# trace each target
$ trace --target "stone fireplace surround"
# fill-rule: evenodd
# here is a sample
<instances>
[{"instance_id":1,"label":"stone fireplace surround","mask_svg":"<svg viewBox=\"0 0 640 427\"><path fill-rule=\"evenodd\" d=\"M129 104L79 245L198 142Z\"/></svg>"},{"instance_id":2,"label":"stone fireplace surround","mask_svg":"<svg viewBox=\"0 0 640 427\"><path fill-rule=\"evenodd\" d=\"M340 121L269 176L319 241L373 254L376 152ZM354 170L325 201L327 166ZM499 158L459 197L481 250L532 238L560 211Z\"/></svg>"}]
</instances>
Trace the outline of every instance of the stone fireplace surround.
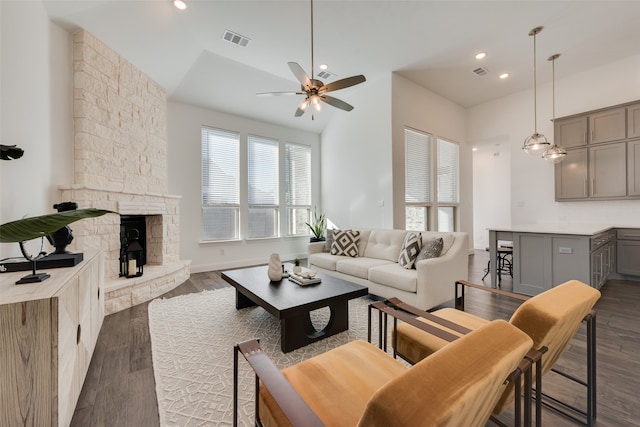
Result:
<instances>
[{"instance_id":1,"label":"stone fireplace surround","mask_svg":"<svg viewBox=\"0 0 640 427\"><path fill-rule=\"evenodd\" d=\"M72 224L74 239L69 249L76 252L98 248L105 252L105 313L110 314L149 300L170 290L189 278L190 261L179 259L180 236L179 229L179 196L168 195L167 167L166 90L94 36L82 29L73 34L74 168L74 184L59 187L61 201L74 201L81 208L96 208L110 210L119 214L145 216L147 235L147 262L142 276L129 279L119 277L120 233L120 215L109 214L96 218L79 221Z\"/></svg>"},{"instance_id":2,"label":"stone fireplace surround","mask_svg":"<svg viewBox=\"0 0 640 427\"><path fill-rule=\"evenodd\" d=\"M71 225L74 233L74 240L69 249L75 251L94 249L102 249L105 253L105 266L104 270L105 286L105 313L110 314L144 302L170 291L190 277L190 260L179 260L179 196L132 193L82 185L60 186L61 200L69 200L77 202L79 206L110 210L123 215L142 215L146 216L147 238L147 262L142 276L130 279L119 277L120 234L120 215L109 214L98 218L79 221Z\"/></svg>"}]
</instances>

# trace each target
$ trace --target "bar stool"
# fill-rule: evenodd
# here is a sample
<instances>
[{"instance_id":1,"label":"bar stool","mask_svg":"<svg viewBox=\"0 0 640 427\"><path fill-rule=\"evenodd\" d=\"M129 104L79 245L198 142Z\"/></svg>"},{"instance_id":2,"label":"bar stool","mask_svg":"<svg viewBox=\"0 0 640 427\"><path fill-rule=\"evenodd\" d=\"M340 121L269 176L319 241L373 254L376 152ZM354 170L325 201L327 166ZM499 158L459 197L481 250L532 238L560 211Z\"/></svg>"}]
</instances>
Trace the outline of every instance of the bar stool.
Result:
<instances>
[{"instance_id":1,"label":"bar stool","mask_svg":"<svg viewBox=\"0 0 640 427\"><path fill-rule=\"evenodd\" d=\"M498 278L498 282L501 282L501 272L509 273L510 276L513 277L513 249L512 242L506 242L497 247L497 266L496 271ZM486 277L491 271L491 262L489 259L487 266L484 270L484 275L482 278L483 282ZM486 251L489 251L489 248L486 248Z\"/></svg>"}]
</instances>

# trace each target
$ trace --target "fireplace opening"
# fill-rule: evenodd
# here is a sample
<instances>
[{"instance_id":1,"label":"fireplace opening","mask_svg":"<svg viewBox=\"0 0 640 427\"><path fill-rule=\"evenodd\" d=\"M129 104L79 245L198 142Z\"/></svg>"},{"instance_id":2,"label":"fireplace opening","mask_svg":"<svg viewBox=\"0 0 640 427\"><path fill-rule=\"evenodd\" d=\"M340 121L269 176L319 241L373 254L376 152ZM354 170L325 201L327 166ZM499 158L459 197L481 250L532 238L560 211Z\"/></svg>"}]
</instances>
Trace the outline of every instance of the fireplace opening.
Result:
<instances>
[{"instance_id":1,"label":"fireplace opening","mask_svg":"<svg viewBox=\"0 0 640 427\"><path fill-rule=\"evenodd\" d=\"M147 242L146 217L143 215L121 215L120 233L121 253L125 250L132 239L138 236L138 242L141 246L143 250L142 253L142 265L146 265L147 261Z\"/></svg>"}]
</instances>

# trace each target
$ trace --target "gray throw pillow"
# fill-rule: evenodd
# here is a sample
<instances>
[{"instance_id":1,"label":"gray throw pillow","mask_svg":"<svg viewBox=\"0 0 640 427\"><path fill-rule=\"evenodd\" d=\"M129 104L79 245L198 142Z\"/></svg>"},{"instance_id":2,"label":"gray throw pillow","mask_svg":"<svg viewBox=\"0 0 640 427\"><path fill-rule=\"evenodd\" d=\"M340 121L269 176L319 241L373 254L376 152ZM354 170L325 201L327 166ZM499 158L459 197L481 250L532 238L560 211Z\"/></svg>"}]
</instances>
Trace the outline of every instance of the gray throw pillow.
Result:
<instances>
[{"instance_id":1,"label":"gray throw pillow","mask_svg":"<svg viewBox=\"0 0 640 427\"><path fill-rule=\"evenodd\" d=\"M360 232L351 230L334 230L333 236L334 240L331 246L331 255L339 255L353 257L358 257L358 245Z\"/></svg>"},{"instance_id":2,"label":"gray throw pillow","mask_svg":"<svg viewBox=\"0 0 640 427\"><path fill-rule=\"evenodd\" d=\"M398 261L399 265L406 269L411 269L420 251L421 239L421 233L416 233L410 232L406 234L399 256Z\"/></svg>"},{"instance_id":3,"label":"gray throw pillow","mask_svg":"<svg viewBox=\"0 0 640 427\"><path fill-rule=\"evenodd\" d=\"M444 242L442 238L433 238L424 243L424 245L422 248L415 261L416 263L421 260L426 259L439 257L442 251Z\"/></svg>"},{"instance_id":4,"label":"gray throw pillow","mask_svg":"<svg viewBox=\"0 0 640 427\"><path fill-rule=\"evenodd\" d=\"M331 251L331 247L334 240L334 230L332 229L327 229L326 232L326 238L323 249L323 252L329 252Z\"/></svg>"}]
</instances>

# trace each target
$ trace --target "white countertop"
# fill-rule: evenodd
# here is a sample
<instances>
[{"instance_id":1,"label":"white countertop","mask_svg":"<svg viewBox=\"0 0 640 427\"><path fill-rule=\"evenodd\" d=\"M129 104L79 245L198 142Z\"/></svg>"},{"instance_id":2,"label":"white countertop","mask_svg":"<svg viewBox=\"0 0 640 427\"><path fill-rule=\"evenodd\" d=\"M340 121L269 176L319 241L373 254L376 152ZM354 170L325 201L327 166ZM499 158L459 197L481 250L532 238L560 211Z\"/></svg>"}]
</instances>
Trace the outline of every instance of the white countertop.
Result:
<instances>
[{"instance_id":1,"label":"white countertop","mask_svg":"<svg viewBox=\"0 0 640 427\"><path fill-rule=\"evenodd\" d=\"M640 228L640 225L622 225L600 224L588 224L566 223L564 224L538 224L518 225L507 227L490 227L486 230L493 231L520 232L525 233L563 234L578 235L587 235L589 236L598 234L614 228Z\"/></svg>"}]
</instances>

